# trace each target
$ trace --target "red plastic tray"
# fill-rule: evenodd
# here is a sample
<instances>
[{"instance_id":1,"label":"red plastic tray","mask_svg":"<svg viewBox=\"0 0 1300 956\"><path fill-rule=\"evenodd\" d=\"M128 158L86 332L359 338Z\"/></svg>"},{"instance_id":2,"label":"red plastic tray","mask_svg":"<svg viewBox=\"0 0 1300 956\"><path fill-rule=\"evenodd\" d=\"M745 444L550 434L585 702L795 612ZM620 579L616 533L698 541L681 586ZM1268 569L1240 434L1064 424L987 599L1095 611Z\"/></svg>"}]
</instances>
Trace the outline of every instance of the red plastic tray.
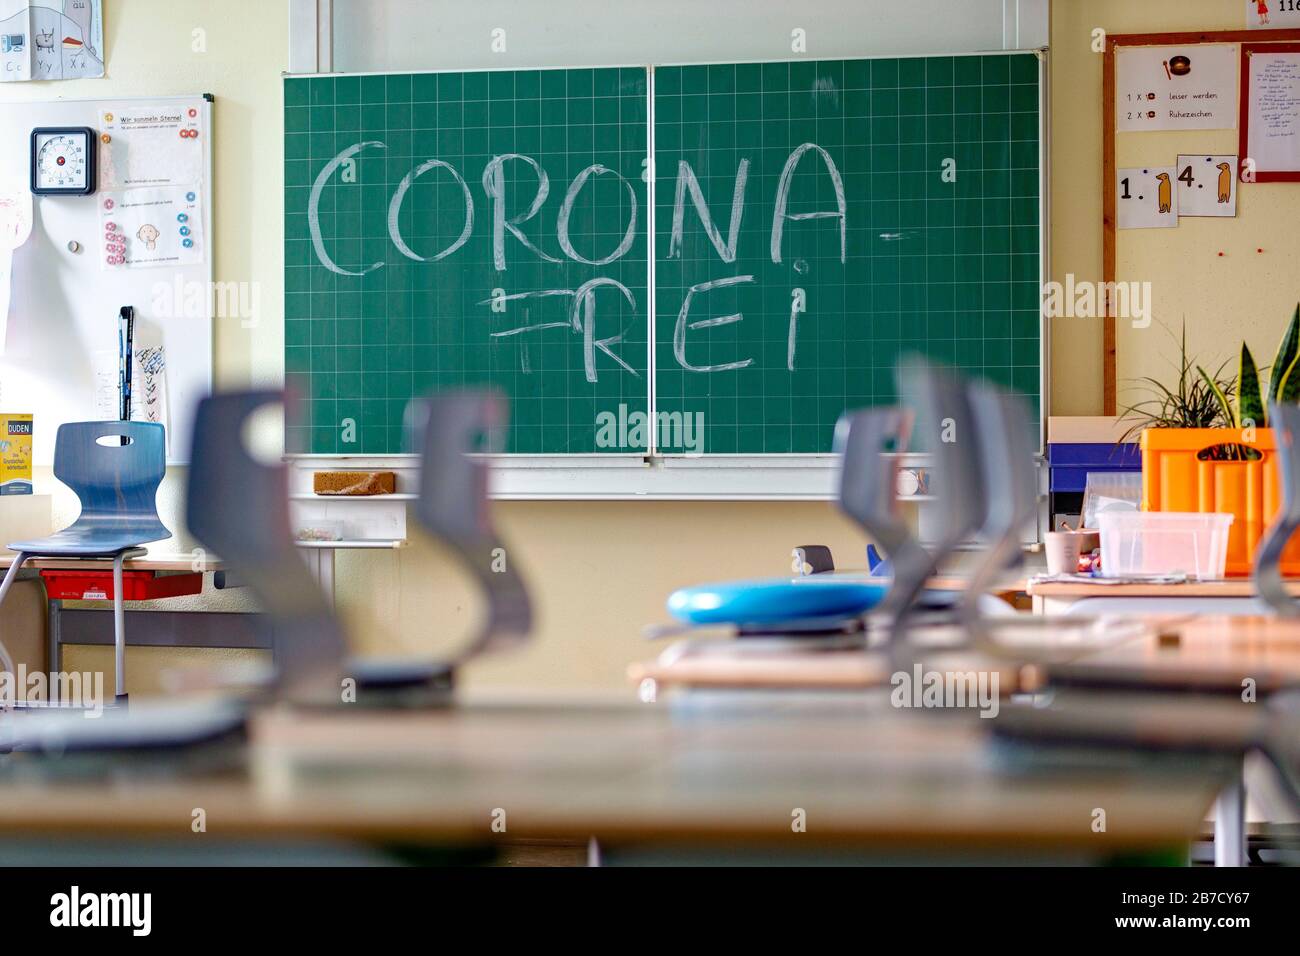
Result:
<instances>
[{"instance_id":1,"label":"red plastic tray","mask_svg":"<svg viewBox=\"0 0 1300 956\"><path fill-rule=\"evenodd\" d=\"M112 570L56 570L42 569L40 573L50 600L114 600ZM125 600L147 600L201 593L203 573L183 573L158 576L152 571L123 571L123 596Z\"/></svg>"}]
</instances>

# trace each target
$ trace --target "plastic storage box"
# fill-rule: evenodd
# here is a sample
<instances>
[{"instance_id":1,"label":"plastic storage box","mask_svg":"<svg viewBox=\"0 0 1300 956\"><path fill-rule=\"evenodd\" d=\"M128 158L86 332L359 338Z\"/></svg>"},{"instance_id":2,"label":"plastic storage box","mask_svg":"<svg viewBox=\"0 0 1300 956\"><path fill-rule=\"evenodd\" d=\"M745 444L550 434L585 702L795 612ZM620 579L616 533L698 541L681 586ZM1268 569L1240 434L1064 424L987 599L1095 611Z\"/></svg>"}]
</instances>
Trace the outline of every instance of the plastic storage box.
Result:
<instances>
[{"instance_id":1,"label":"plastic storage box","mask_svg":"<svg viewBox=\"0 0 1300 956\"><path fill-rule=\"evenodd\" d=\"M1281 478L1277 458L1277 439L1272 429L1259 429L1249 442L1243 429L1149 429L1142 432L1143 476L1142 508L1144 512L1173 512L1232 513L1237 519L1230 528L1225 573L1230 576L1248 576L1253 570L1255 554L1264 535L1277 516L1282 500ZM1245 444L1261 456L1252 461L1215 461L1202 458L1208 448L1224 444ZM1283 575L1300 575L1300 535L1296 535L1283 552L1281 568Z\"/></svg>"},{"instance_id":2,"label":"plastic storage box","mask_svg":"<svg viewBox=\"0 0 1300 956\"><path fill-rule=\"evenodd\" d=\"M48 600L114 600L112 571L95 570L61 570L41 569L40 575L44 582ZM123 599L131 601L158 599L202 593L203 574L199 572L158 575L151 571L123 571Z\"/></svg>"},{"instance_id":3,"label":"plastic storage box","mask_svg":"<svg viewBox=\"0 0 1300 956\"><path fill-rule=\"evenodd\" d=\"M1161 512L1129 511L1125 512L1103 512L1098 515L1101 539L1101 574L1107 578L1180 572L1198 580L1224 578L1230 528L1235 516L1228 513Z\"/></svg>"}]
</instances>

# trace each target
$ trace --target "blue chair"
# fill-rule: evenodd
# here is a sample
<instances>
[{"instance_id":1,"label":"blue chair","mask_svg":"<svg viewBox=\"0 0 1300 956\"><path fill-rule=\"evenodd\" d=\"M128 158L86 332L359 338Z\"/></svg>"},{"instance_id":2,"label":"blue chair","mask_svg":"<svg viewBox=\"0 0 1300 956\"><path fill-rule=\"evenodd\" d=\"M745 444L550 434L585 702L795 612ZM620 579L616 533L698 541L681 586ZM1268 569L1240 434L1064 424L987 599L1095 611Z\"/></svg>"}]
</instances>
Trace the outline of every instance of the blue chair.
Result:
<instances>
[{"instance_id":1,"label":"blue chair","mask_svg":"<svg viewBox=\"0 0 1300 956\"><path fill-rule=\"evenodd\" d=\"M45 538L7 544L17 554L0 587L0 605L27 558L113 558L115 662L115 689L118 702L125 702L125 644L122 570L125 558L139 552L143 544L172 537L156 511L156 493L165 472L165 433L162 424L130 421L76 422L61 425L57 431L54 464L54 475L77 494L82 509L74 524ZM0 663L12 673L13 665L7 650L0 643Z\"/></svg>"}]
</instances>

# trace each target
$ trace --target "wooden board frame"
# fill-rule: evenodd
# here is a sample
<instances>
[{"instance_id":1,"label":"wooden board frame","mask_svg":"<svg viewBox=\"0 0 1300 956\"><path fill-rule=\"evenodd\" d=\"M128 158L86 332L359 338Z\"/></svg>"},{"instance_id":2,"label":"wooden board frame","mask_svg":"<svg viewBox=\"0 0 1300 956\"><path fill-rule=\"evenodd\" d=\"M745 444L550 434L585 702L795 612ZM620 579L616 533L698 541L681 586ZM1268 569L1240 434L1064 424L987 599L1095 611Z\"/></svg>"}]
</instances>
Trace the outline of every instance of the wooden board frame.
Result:
<instances>
[{"instance_id":1,"label":"wooden board frame","mask_svg":"<svg viewBox=\"0 0 1300 956\"><path fill-rule=\"evenodd\" d=\"M1203 31L1107 35L1103 57L1102 94L1103 232L1103 280L1106 291L1103 333L1103 415L1117 415L1116 338L1115 304L1110 291L1116 278L1116 247L1117 233L1115 135L1115 54L1118 47L1232 43L1259 46L1300 42L1300 29ZM1239 116L1238 130L1244 126Z\"/></svg>"}]
</instances>

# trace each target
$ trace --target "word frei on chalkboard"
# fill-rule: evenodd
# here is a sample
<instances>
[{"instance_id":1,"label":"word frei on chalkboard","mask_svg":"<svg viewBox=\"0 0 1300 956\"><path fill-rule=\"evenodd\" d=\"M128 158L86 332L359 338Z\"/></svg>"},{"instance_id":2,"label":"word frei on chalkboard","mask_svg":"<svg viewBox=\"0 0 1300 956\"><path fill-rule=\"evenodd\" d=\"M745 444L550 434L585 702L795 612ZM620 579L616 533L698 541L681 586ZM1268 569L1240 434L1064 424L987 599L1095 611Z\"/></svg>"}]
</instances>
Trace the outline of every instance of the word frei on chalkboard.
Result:
<instances>
[{"instance_id":1,"label":"word frei on chalkboard","mask_svg":"<svg viewBox=\"0 0 1300 956\"><path fill-rule=\"evenodd\" d=\"M459 169L443 159L430 158L413 167L394 188L388 204L387 234L395 251L415 262L435 262L450 258L469 241L476 223L475 195ZM636 189L620 172L598 162L580 170L568 185L553 225L558 246L571 261L590 266L604 266L623 258L631 248L637 234L639 210ZM526 253L551 264L563 261L535 245L520 227L537 216L551 192L550 178L543 164L529 155L510 153L493 156L482 169L481 184L487 205L494 271L508 272L507 239L513 239ZM776 184L768 254L774 264L781 264L784 231L788 222L821 219L838 219L840 263L847 258L847 203L842 175L828 151L813 143L803 143L790 152ZM637 377L639 373L616 353L622 334L598 337L596 291L606 288L621 295L635 312L638 306L633 291L611 276L595 276L574 289L561 288L512 292L501 286L487 291L481 304L503 312L508 301L570 296L568 321L540 323L490 333L496 338L564 325L581 337L586 381L598 382L597 350ZM423 256L412 249L402 234L400 218L408 192L419 177L439 171L451 178L462 194L465 222L459 235L438 252ZM687 198L722 263L735 263L751 161L742 158L737 168L726 238L713 219L694 169L684 160L678 162L668 258L680 258L685 227ZM617 245L601 258L588 258L576 250L569 230L576 202L589 182L604 176L615 177L627 190L626 226ZM740 314L696 319L696 298L714 290L754 282L754 275L735 275L695 283L685 291L673 333L673 354L681 368L697 373L742 369L753 363L751 357L710 365L694 364L687 359L687 333L741 321ZM313 250L320 264L338 275L361 276L384 267L385 261L375 261L356 269L345 268L330 256L320 226L320 198L330 179L365 149L386 150L385 142L374 140L355 143L340 151L321 168L310 191L307 218ZM789 199L793 177L802 164L819 164L834 193L834 208L790 212ZM533 195L521 211L509 216L506 199L515 183L506 170L525 169L535 180ZM801 289L792 289L786 364L792 372L795 366L798 316L806 310L806 297Z\"/></svg>"}]
</instances>

